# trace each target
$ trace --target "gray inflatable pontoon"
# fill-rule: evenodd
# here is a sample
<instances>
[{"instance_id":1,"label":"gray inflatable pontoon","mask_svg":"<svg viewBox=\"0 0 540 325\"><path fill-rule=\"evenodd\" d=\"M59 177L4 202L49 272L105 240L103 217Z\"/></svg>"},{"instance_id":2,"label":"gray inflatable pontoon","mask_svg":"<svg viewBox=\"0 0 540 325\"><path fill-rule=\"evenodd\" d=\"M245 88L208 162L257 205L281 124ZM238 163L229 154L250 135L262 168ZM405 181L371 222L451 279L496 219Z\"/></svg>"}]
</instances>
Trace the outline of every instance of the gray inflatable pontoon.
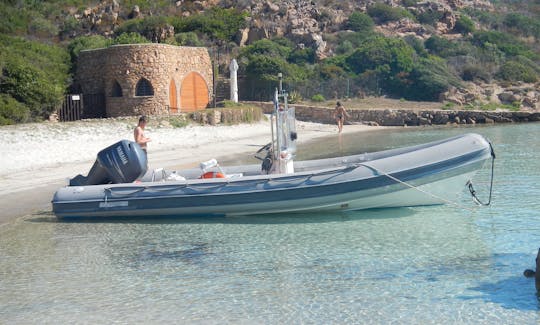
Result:
<instances>
[{"instance_id":1,"label":"gray inflatable pontoon","mask_svg":"<svg viewBox=\"0 0 540 325\"><path fill-rule=\"evenodd\" d=\"M229 177L221 178L200 179L201 169L178 171L172 175L166 172L154 174L153 181L133 183L69 186L60 189L55 193L52 203L54 213L59 217L164 216L192 216L235 215L317 211L322 210L348 210L442 204L465 187L477 170L492 158L491 144L479 134L468 134L448 139L410 147L344 157L294 162L294 173L261 174L261 165L251 165L221 168L220 172Z\"/></svg>"},{"instance_id":2,"label":"gray inflatable pontoon","mask_svg":"<svg viewBox=\"0 0 540 325\"><path fill-rule=\"evenodd\" d=\"M256 157L262 160L262 164L227 167L220 167L215 160L201 163L201 168L169 172L162 169L147 172L145 154L137 144L124 140L101 151L87 177L80 175L71 180L70 185L57 190L52 201L53 210L57 217L123 217L146 216L221 216L300 212L328 210L349 210L443 204L468 186L474 198L474 190L470 181L474 175L486 162L495 156L490 143L479 134L468 134L415 146L350 156L306 161L293 161L297 136L295 127L294 108L288 108L286 92L279 95L277 91L274 100L275 110L272 116L272 141L258 152L266 151L266 157ZM285 105L279 104L282 97Z\"/></svg>"}]
</instances>

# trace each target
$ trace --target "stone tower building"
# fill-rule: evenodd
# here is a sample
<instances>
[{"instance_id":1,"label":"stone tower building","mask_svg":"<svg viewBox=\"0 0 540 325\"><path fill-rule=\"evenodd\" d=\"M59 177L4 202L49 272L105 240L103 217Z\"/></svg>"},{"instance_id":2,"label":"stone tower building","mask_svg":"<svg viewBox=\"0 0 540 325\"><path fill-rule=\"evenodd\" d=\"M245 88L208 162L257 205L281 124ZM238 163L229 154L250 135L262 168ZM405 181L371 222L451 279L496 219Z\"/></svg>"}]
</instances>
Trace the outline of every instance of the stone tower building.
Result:
<instances>
[{"instance_id":1,"label":"stone tower building","mask_svg":"<svg viewBox=\"0 0 540 325\"><path fill-rule=\"evenodd\" d=\"M181 47L163 44L145 44L117 45L107 48L81 51L78 60L75 82L85 96L99 96L104 98L104 110L107 117L112 117L132 115L152 115L194 111L206 108L212 97L213 91L213 77L211 60L206 48L198 47Z\"/></svg>"}]
</instances>

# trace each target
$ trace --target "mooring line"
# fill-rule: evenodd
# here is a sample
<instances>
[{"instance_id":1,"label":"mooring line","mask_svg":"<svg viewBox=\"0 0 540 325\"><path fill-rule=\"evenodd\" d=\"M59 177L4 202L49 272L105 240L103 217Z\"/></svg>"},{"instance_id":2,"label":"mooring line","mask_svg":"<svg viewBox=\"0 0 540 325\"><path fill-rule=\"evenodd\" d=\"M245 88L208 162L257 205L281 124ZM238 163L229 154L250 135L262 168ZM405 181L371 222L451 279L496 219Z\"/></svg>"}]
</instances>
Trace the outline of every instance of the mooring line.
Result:
<instances>
[{"instance_id":1,"label":"mooring line","mask_svg":"<svg viewBox=\"0 0 540 325\"><path fill-rule=\"evenodd\" d=\"M459 208L464 209L471 211L475 211L477 209L470 208L462 205L456 202L446 199L434 194L421 189L416 186L413 185L399 179L375 167L365 164L361 163L357 163L357 165L363 166L367 168L371 169L382 175L387 177L395 181L396 182L418 191L432 197Z\"/></svg>"}]
</instances>

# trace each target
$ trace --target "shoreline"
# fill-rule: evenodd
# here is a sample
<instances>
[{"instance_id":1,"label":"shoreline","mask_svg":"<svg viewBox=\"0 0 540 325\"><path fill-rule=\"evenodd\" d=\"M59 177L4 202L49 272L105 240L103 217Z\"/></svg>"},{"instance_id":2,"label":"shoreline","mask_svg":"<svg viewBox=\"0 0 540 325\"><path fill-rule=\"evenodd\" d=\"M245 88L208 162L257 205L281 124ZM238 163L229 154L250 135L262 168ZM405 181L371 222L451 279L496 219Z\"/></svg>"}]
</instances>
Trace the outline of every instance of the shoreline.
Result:
<instances>
[{"instance_id":1,"label":"shoreline","mask_svg":"<svg viewBox=\"0 0 540 325\"><path fill-rule=\"evenodd\" d=\"M353 103L348 103L344 100L344 104L350 116L347 121L353 124L357 123L378 126L424 126L447 125L466 125L489 124L540 122L540 111L536 110L476 110L454 109L436 109L432 108L412 109L400 108L401 103L397 100L394 108L381 108L376 106L372 108L359 108ZM294 104L296 116L297 120L328 124L333 122L333 107L299 104ZM270 113L273 109L272 103L264 102L248 102L251 104L261 107L266 114Z\"/></svg>"},{"instance_id":2,"label":"shoreline","mask_svg":"<svg viewBox=\"0 0 540 325\"><path fill-rule=\"evenodd\" d=\"M55 191L66 184L68 179L80 174L86 175L100 150L122 139L131 139L134 125L131 121L96 120L90 122L68 123L50 123L0 128L0 136L6 139L5 149L0 159L0 180L3 185L0 189L0 227L12 221L30 214L51 212L51 201ZM242 124L227 126L190 126L183 128L159 127L147 127L148 136L154 140L149 143L149 169L157 168L176 169L197 167L200 162L215 158L219 161L231 159L236 155L251 155L262 146L270 141L271 133L268 120L251 124ZM297 131L299 135L299 143L305 143L321 137L338 136L336 125L297 121ZM386 129L385 127L377 127L362 125L346 125L343 130L344 134Z\"/></svg>"}]
</instances>

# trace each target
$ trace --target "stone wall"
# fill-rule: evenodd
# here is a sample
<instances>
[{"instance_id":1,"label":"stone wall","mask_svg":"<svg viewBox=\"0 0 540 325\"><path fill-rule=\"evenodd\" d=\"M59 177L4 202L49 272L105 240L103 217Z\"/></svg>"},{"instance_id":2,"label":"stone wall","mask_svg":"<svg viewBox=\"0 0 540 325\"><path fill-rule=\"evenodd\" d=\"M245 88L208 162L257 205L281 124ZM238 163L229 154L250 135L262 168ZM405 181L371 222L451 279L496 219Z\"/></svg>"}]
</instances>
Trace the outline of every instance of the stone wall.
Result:
<instances>
[{"instance_id":1,"label":"stone wall","mask_svg":"<svg viewBox=\"0 0 540 325\"><path fill-rule=\"evenodd\" d=\"M145 115L166 114L168 110L169 100L169 87L171 80L175 81L177 92L176 98L180 98L180 91L183 78L192 71L200 74L207 84L209 102L212 97L213 91L213 77L212 64L207 49L199 47L181 47L163 44L150 44L118 45L103 49L81 51L78 60L75 82L80 88L83 94L103 94L105 97L106 113L108 117L132 115ZM145 78L152 84L154 96L135 96L136 85L141 78ZM113 88L117 81L122 91L122 97L113 97Z\"/></svg>"},{"instance_id":2,"label":"stone wall","mask_svg":"<svg viewBox=\"0 0 540 325\"><path fill-rule=\"evenodd\" d=\"M410 126L431 125L493 123L530 122L540 121L540 111L483 111L453 110L421 110L417 111L409 110L363 110L347 109L350 116L347 121L351 123L361 123L370 125L391 126ZM321 107L298 105L289 105L296 108L295 114L298 120L330 124L335 123L333 116L333 109L329 108ZM272 103L253 103L263 108L264 112L268 114L272 112L274 108Z\"/></svg>"}]
</instances>

